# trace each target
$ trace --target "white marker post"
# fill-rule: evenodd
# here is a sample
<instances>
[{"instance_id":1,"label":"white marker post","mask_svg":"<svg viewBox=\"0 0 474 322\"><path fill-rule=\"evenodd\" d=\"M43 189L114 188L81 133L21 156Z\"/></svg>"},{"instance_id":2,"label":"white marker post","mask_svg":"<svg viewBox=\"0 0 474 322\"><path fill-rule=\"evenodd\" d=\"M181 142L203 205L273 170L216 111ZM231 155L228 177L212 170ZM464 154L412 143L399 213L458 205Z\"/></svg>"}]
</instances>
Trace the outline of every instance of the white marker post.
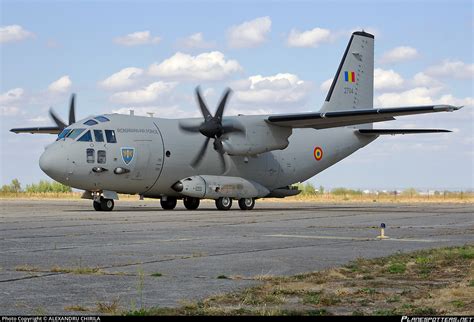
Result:
<instances>
[{"instance_id":1,"label":"white marker post","mask_svg":"<svg viewBox=\"0 0 474 322\"><path fill-rule=\"evenodd\" d=\"M386 227L385 223L381 223L380 227L381 231L380 235L376 237L379 239L386 239L390 237L386 236L385 237L384 230Z\"/></svg>"}]
</instances>

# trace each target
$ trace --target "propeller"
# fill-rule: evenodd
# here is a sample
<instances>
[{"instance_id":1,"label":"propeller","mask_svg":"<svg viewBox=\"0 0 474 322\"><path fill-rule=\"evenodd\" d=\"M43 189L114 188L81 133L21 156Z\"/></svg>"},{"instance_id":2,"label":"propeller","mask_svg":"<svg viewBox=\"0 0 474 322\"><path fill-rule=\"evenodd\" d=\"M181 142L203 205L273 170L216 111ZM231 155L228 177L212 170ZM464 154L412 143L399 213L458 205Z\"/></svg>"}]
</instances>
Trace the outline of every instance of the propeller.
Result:
<instances>
[{"instance_id":1,"label":"propeller","mask_svg":"<svg viewBox=\"0 0 474 322\"><path fill-rule=\"evenodd\" d=\"M193 125L179 124L180 128L184 131L192 133L200 133L206 137L205 141L194 158L191 162L191 166L194 168L200 164L204 156L210 141L212 138L214 140L213 145L214 149L218 154L222 165L225 171L226 164L225 166L224 152L225 154L221 138L223 134L234 132L241 132L242 130L231 125L222 124L222 119L225 107L229 96L233 91L229 88L226 89L220 101L214 116L209 111L205 102L202 97L199 86L195 89L198 105L205 121L198 125Z\"/></svg>"},{"instance_id":2,"label":"propeller","mask_svg":"<svg viewBox=\"0 0 474 322\"><path fill-rule=\"evenodd\" d=\"M75 123L75 94L72 94L71 96L69 110L69 115L68 124L65 123L56 113L52 108L53 107L50 108L49 113L50 116L56 124L57 126L61 131L68 126L74 123Z\"/></svg>"}]
</instances>

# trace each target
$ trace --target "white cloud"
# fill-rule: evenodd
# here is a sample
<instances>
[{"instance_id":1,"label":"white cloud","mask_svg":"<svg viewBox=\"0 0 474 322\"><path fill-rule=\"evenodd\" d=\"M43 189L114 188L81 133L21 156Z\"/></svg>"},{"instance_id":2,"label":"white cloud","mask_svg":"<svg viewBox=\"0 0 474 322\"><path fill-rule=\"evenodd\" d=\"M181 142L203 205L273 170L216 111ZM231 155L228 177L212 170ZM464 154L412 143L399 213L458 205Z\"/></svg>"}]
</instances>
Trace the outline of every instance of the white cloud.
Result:
<instances>
[{"instance_id":1,"label":"white cloud","mask_svg":"<svg viewBox=\"0 0 474 322\"><path fill-rule=\"evenodd\" d=\"M6 26L0 27L0 43L14 42L23 40L34 36L34 34L29 31L25 30L22 26L18 25L10 25Z\"/></svg>"},{"instance_id":2,"label":"white cloud","mask_svg":"<svg viewBox=\"0 0 474 322\"><path fill-rule=\"evenodd\" d=\"M23 98L24 94L24 90L21 88L14 88L0 95L0 116L11 116L17 115L21 112L17 105L19 101Z\"/></svg>"},{"instance_id":3,"label":"white cloud","mask_svg":"<svg viewBox=\"0 0 474 322\"><path fill-rule=\"evenodd\" d=\"M442 104L446 104L458 106L463 106L470 107L470 108L474 107L474 97L457 98L450 94L445 94L447 95L442 95L437 102L437 103Z\"/></svg>"},{"instance_id":4,"label":"white cloud","mask_svg":"<svg viewBox=\"0 0 474 322\"><path fill-rule=\"evenodd\" d=\"M428 105L440 102L432 98L439 92L439 88L416 87L412 89L400 92L396 92L384 93L375 97L374 105L380 107L412 106L421 105Z\"/></svg>"},{"instance_id":5,"label":"white cloud","mask_svg":"<svg viewBox=\"0 0 474 322\"><path fill-rule=\"evenodd\" d=\"M198 32L178 41L178 44L183 47L188 48L210 48L215 46L215 43L205 41L204 38L203 34L200 32Z\"/></svg>"},{"instance_id":6,"label":"white cloud","mask_svg":"<svg viewBox=\"0 0 474 322\"><path fill-rule=\"evenodd\" d=\"M423 72L418 72L420 73L415 74L412 81L413 85L418 86L442 86L441 82L440 82L436 79L427 75Z\"/></svg>"},{"instance_id":7,"label":"white cloud","mask_svg":"<svg viewBox=\"0 0 474 322\"><path fill-rule=\"evenodd\" d=\"M316 47L322 43L327 42L331 40L331 31L327 29L318 28L314 28L314 29L306 31L301 32L295 29L292 29L287 39L287 45L291 47Z\"/></svg>"},{"instance_id":8,"label":"white cloud","mask_svg":"<svg viewBox=\"0 0 474 322\"><path fill-rule=\"evenodd\" d=\"M2 94L0 94L0 104L4 105L5 104L10 104L14 102L16 102L22 98L24 93L24 89L20 88L14 88Z\"/></svg>"},{"instance_id":9,"label":"white cloud","mask_svg":"<svg viewBox=\"0 0 474 322\"><path fill-rule=\"evenodd\" d=\"M432 76L438 76L454 78L461 79L468 79L474 77L474 64L467 64L461 61L454 61L447 59L449 60L444 60L441 64L434 66L429 67L426 71L426 74Z\"/></svg>"},{"instance_id":10,"label":"white cloud","mask_svg":"<svg viewBox=\"0 0 474 322\"><path fill-rule=\"evenodd\" d=\"M377 90L390 89L394 89L402 87L404 83L404 81L400 74L396 73L393 69L388 70L384 70L377 67L374 71L374 89Z\"/></svg>"},{"instance_id":11,"label":"white cloud","mask_svg":"<svg viewBox=\"0 0 474 322\"><path fill-rule=\"evenodd\" d=\"M233 26L228 30L227 34L229 46L233 48L239 48L254 47L259 45L263 43L266 39L267 34L270 32L272 23L270 18L267 16L265 17L260 17L250 21L247 21L239 25Z\"/></svg>"},{"instance_id":12,"label":"white cloud","mask_svg":"<svg viewBox=\"0 0 474 322\"><path fill-rule=\"evenodd\" d=\"M72 84L72 81L71 81L69 76L68 75L64 75L66 76L63 76L57 80L53 82L49 85L48 90L52 92L62 93L67 92L70 88Z\"/></svg>"},{"instance_id":13,"label":"white cloud","mask_svg":"<svg viewBox=\"0 0 474 322\"><path fill-rule=\"evenodd\" d=\"M411 60L416 58L419 56L418 52L415 48L407 46L399 46L387 52L385 52L380 60L381 63L393 63Z\"/></svg>"},{"instance_id":14,"label":"white cloud","mask_svg":"<svg viewBox=\"0 0 474 322\"><path fill-rule=\"evenodd\" d=\"M242 68L236 60L225 60L225 56L220 52L214 51L207 53L203 53L197 56L193 56L179 52L159 64L155 63L151 65L148 71L150 75L174 79L180 80L199 81L208 81L221 80L227 77L232 73L240 71Z\"/></svg>"},{"instance_id":15,"label":"white cloud","mask_svg":"<svg viewBox=\"0 0 474 322\"><path fill-rule=\"evenodd\" d=\"M330 78L323 82L320 86L320 90L325 93L327 93L328 92L333 81L333 78Z\"/></svg>"},{"instance_id":16,"label":"white cloud","mask_svg":"<svg viewBox=\"0 0 474 322\"><path fill-rule=\"evenodd\" d=\"M137 78L143 75L144 72L143 69L132 67L127 67L112 75L107 78L99 83L103 87L107 89L115 89L129 87L133 85L137 82Z\"/></svg>"},{"instance_id":17,"label":"white cloud","mask_svg":"<svg viewBox=\"0 0 474 322\"><path fill-rule=\"evenodd\" d=\"M295 104L302 104L307 100L312 86L309 82L301 80L296 75L287 73L280 73L275 75L266 77L259 75L252 76L245 80L241 80L234 83L234 87L236 90L235 96L237 101L244 104L253 104L263 106L275 107L279 105L283 106Z\"/></svg>"},{"instance_id":18,"label":"white cloud","mask_svg":"<svg viewBox=\"0 0 474 322\"><path fill-rule=\"evenodd\" d=\"M165 94L169 93L176 87L177 83L173 82L166 82L160 81L152 83L144 88L132 91L125 91L116 93L111 96L110 99L113 102L123 104L140 104L149 103L155 101L161 97Z\"/></svg>"},{"instance_id":19,"label":"white cloud","mask_svg":"<svg viewBox=\"0 0 474 322\"><path fill-rule=\"evenodd\" d=\"M151 31L138 31L140 32L136 32L128 34L124 36L118 37L114 39L114 42L120 45L127 46L133 46L149 44L156 44L160 42L161 38L158 36L153 37L150 32Z\"/></svg>"}]
</instances>

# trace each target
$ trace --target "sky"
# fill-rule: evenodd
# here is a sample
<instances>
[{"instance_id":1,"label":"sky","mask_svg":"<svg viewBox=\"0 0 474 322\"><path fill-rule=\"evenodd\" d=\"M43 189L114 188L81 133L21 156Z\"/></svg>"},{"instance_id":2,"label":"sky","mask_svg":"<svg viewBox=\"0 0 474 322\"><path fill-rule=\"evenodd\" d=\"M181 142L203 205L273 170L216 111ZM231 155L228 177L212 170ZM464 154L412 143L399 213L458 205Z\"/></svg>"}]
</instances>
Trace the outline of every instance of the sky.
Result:
<instances>
[{"instance_id":1,"label":"sky","mask_svg":"<svg viewBox=\"0 0 474 322\"><path fill-rule=\"evenodd\" d=\"M374 106L381 107L440 104L464 105L458 112L401 117L394 121L375 124L376 128L447 128L453 133L395 136L385 136L309 180L312 184L328 188L345 187L361 189L474 189L474 75L473 52L474 26L472 1L339 1L331 2L259 1L168 1L0 1L0 149L0 184L5 184L17 177L23 185L49 178L39 168L38 161L44 147L56 139L51 135L12 134L9 128L54 125L47 115L51 106L66 120L70 94L76 93L76 115L78 119L104 113L127 113L132 108L138 116L152 112L155 117L175 118L200 116L194 97L194 88L199 84L212 110L225 88L230 86L234 90L225 115L319 111L352 31L362 29L375 35Z\"/></svg>"}]
</instances>

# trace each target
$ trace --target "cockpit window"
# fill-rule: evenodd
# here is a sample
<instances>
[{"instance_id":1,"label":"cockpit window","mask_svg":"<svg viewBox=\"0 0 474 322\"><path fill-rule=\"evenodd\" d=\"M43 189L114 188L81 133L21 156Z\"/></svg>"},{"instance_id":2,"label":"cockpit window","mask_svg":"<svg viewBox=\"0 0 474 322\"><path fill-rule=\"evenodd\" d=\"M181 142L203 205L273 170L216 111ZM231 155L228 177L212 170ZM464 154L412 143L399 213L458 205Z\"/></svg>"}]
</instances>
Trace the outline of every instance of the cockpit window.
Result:
<instances>
[{"instance_id":1,"label":"cockpit window","mask_svg":"<svg viewBox=\"0 0 474 322\"><path fill-rule=\"evenodd\" d=\"M90 126L98 124L98 122L94 120L91 119L83 123L86 125Z\"/></svg>"},{"instance_id":2,"label":"cockpit window","mask_svg":"<svg viewBox=\"0 0 474 322\"><path fill-rule=\"evenodd\" d=\"M86 129L82 129L78 128L80 129L74 129L65 136L68 138L74 139L76 138Z\"/></svg>"},{"instance_id":3,"label":"cockpit window","mask_svg":"<svg viewBox=\"0 0 474 322\"><path fill-rule=\"evenodd\" d=\"M115 131L111 130L105 130L106 139L108 143L115 143L117 142L115 134Z\"/></svg>"},{"instance_id":4,"label":"cockpit window","mask_svg":"<svg viewBox=\"0 0 474 322\"><path fill-rule=\"evenodd\" d=\"M104 116L98 116L96 117L95 118L95 119L101 122L107 122L110 120Z\"/></svg>"},{"instance_id":5,"label":"cockpit window","mask_svg":"<svg viewBox=\"0 0 474 322\"><path fill-rule=\"evenodd\" d=\"M87 131L85 134L80 137L77 141L84 142L92 142L92 136L90 131Z\"/></svg>"},{"instance_id":6,"label":"cockpit window","mask_svg":"<svg viewBox=\"0 0 474 322\"><path fill-rule=\"evenodd\" d=\"M102 130L94 130L95 141L98 142L104 142L104 138Z\"/></svg>"},{"instance_id":7,"label":"cockpit window","mask_svg":"<svg viewBox=\"0 0 474 322\"><path fill-rule=\"evenodd\" d=\"M72 129L64 129L58 136L57 140L63 139L71 130Z\"/></svg>"}]
</instances>

